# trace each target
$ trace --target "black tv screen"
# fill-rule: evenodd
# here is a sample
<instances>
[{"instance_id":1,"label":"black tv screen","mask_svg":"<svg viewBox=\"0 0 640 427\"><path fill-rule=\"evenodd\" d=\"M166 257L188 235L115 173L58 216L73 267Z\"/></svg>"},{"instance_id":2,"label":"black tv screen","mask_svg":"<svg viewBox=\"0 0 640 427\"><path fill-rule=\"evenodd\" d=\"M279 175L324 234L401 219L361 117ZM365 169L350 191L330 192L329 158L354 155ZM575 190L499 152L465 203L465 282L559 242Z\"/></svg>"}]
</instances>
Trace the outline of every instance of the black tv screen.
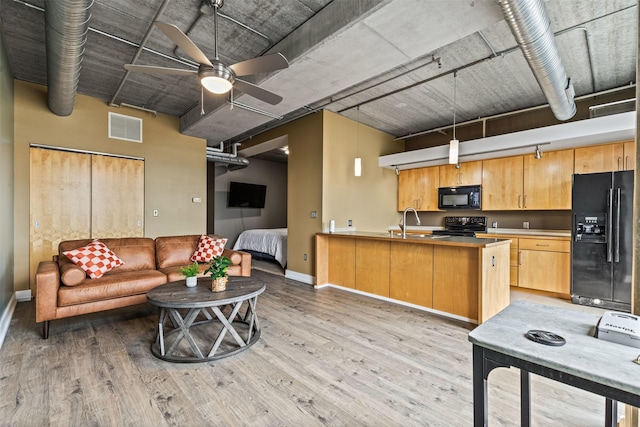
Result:
<instances>
[{"instance_id":1,"label":"black tv screen","mask_svg":"<svg viewBox=\"0 0 640 427\"><path fill-rule=\"evenodd\" d=\"M253 184L230 181L228 200L228 207L253 208L264 208L266 195L266 185Z\"/></svg>"}]
</instances>

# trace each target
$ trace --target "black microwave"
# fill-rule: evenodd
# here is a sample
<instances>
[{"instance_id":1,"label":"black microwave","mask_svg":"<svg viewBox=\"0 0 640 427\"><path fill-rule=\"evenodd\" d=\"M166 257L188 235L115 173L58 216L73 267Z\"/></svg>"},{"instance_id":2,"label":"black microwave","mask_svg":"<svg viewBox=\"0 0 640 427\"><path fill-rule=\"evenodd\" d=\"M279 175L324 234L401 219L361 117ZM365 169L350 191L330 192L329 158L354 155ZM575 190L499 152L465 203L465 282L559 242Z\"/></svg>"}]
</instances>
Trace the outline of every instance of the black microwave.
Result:
<instances>
[{"instance_id":1,"label":"black microwave","mask_svg":"<svg viewBox=\"0 0 640 427\"><path fill-rule=\"evenodd\" d=\"M445 210L458 209L477 210L481 209L481 186L459 186L457 187L442 187L438 188L438 209Z\"/></svg>"}]
</instances>

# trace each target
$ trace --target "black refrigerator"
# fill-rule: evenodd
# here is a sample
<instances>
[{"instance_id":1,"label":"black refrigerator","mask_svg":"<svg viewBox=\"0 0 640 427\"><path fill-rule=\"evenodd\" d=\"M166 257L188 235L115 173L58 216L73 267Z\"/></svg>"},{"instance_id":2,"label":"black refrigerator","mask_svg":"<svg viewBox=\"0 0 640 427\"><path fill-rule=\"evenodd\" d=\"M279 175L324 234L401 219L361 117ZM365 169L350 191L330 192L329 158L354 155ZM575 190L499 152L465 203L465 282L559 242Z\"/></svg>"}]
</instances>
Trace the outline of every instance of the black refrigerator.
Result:
<instances>
[{"instance_id":1,"label":"black refrigerator","mask_svg":"<svg viewBox=\"0 0 640 427\"><path fill-rule=\"evenodd\" d=\"M613 310L630 312L631 299L633 200L634 171L622 171L590 174L574 174L573 179L572 202L571 290L572 303L596 306Z\"/></svg>"}]
</instances>

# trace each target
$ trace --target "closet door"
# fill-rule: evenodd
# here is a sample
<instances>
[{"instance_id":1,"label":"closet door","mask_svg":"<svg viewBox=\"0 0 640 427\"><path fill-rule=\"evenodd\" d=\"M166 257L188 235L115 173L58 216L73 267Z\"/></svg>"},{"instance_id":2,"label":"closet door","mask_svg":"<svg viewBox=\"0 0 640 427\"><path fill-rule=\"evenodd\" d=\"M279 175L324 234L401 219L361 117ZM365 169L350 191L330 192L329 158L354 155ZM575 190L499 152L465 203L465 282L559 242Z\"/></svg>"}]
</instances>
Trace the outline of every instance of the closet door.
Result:
<instances>
[{"instance_id":1,"label":"closet door","mask_svg":"<svg viewBox=\"0 0 640 427\"><path fill-rule=\"evenodd\" d=\"M138 160L96 155L92 155L91 172L92 176L91 183L91 236L97 238L130 237L144 237L144 161Z\"/></svg>"},{"instance_id":2,"label":"closet door","mask_svg":"<svg viewBox=\"0 0 640 427\"><path fill-rule=\"evenodd\" d=\"M32 283L39 262L51 260L53 255L58 254L58 244L62 240L89 238L91 233L91 155L36 148L30 148L30 276Z\"/></svg>"}]
</instances>

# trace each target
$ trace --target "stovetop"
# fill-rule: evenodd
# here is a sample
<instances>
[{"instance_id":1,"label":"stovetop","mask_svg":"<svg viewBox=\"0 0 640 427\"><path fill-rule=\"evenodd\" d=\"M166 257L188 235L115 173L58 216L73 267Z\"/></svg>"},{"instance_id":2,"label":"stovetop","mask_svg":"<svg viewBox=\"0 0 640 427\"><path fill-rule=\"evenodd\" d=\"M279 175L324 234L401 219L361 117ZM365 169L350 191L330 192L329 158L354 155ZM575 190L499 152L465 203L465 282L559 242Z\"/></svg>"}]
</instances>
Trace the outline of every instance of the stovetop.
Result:
<instances>
[{"instance_id":1,"label":"stovetop","mask_svg":"<svg viewBox=\"0 0 640 427\"><path fill-rule=\"evenodd\" d=\"M475 216L471 217L448 216L444 218L444 222L445 230L437 230L432 233L442 235L444 234L462 236L475 236L475 233L486 233L487 229L487 221L486 217Z\"/></svg>"}]
</instances>

